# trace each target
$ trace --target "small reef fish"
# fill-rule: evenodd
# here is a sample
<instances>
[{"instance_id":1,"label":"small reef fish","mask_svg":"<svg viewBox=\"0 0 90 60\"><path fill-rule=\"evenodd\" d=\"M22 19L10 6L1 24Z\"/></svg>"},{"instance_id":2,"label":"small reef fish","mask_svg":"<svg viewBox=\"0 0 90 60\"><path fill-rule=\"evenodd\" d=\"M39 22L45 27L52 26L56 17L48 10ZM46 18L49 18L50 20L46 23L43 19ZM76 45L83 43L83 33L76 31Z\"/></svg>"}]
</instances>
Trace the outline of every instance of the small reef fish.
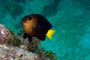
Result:
<instances>
[{"instance_id":1,"label":"small reef fish","mask_svg":"<svg viewBox=\"0 0 90 60\"><path fill-rule=\"evenodd\" d=\"M52 36L55 32L55 30L49 30L53 27L45 17L39 14L30 14L32 15L28 15L24 17L21 21L22 27L23 25L23 29L25 32L23 37L25 38L29 38L30 43L32 41L32 37L36 37L41 40L44 41L46 37L47 34L47 37L51 40L52 40Z\"/></svg>"}]
</instances>

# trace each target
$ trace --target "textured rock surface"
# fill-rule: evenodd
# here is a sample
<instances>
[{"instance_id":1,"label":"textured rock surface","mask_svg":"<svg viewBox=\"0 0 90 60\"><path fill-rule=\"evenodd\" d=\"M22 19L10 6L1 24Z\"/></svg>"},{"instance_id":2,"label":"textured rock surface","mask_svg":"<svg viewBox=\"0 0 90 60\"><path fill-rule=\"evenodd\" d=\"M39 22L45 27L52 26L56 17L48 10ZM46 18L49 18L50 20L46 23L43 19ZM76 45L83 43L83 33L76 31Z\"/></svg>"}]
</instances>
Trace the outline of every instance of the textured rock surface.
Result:
<instances>
[{"instance_id":1,"label":"textured rock surface","mask_svg":"<svg viewBox=\"0 0 90 60\"><path fill-rule=\"evenodd\" d=\"M0 43L7 43L7 40L10 39L11 34L10 33L10 32L4 25L0 24Z\"/></svg>"},{"instance_id":2,"label":"textured rock surface","mask_svg":"<svg viewBox=\"0 0 90 60\"><path fill-rule=\"evenodd\" d=\"M33 54L33 53L26 50L21 49L21 48L11 46L1 45L0 43L0 60L34 60L39 59L40 60L40 59L37 54Z\"/></svg>"},{"instance_id":3,"label":"textured rock surface","mask_svg":"<svg viewBox=\"0 0 90 60\"><path fill-rule=\"evenodd\" d=\"M47 59L52 60L53 59L54 60L58 59L57 58L55 54L50 51L45 51L44 48L39 47L40 45L40 40L35 37L32 37L32 42L29 42L28 38L24 39L23 39L22 35L19 35L12 31L7 29L4 25L0 24L0 60L49 60ZM35 53L32 53L33 52Z\"/></svg>"}]
</instances>

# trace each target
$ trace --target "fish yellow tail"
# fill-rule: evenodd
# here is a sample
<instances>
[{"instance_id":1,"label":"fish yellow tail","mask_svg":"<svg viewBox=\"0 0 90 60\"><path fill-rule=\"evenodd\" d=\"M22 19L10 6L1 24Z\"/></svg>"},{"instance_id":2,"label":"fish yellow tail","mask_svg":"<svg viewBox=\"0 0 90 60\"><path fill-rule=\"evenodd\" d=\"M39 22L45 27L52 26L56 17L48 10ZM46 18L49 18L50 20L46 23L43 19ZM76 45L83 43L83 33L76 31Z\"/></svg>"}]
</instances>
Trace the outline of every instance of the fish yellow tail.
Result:
<instances>
[{"instance_id":1,"label":"fish yellow tail","mask_svg":"<svg viewBox=\"0 0 90 60\"><path fill-rule=\"evenodd\" d=\"M46 34L49 39L52 40L52 36L55 32L55 30L48 30L47 34Z\"/></svg>"}]
</instances>

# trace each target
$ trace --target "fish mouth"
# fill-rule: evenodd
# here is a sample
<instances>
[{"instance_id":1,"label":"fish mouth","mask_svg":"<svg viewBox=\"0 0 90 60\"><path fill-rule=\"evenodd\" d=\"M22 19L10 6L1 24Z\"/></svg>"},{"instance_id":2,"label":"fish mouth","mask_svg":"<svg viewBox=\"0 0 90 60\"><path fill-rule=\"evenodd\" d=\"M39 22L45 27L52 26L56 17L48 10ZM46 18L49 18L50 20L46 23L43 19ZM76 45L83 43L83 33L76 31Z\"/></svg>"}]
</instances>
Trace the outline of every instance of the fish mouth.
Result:
<instances>
[{"instance_id":1,"label":"fish mouth","mask_svg":"<svg viewBox=\"0 0 90 60\"><path fill-rule=\"evenodd\" d=\"M24 22L25 21L21 20L21 24L24 24Z\"/></svg>"}]
</instances>

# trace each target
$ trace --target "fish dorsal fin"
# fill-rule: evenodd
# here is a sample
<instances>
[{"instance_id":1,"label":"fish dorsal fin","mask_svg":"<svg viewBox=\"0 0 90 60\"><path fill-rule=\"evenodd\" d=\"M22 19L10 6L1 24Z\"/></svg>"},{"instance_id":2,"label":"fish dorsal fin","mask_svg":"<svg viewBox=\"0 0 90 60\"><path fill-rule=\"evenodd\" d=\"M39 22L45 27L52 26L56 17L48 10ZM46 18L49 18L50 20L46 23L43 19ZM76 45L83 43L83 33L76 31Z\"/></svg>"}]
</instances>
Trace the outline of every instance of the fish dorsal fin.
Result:
<instances>
[{"instance_id":1,"label":"fish dorsal fin","mask_svg":"<svg viewBox=\"0 0 90 60\"><path fill-rule=\"evenodd\" d=\"M52 36L55 32L55 30L48 30L47 34L46 34L49 39L52 40Z\"/></svg>"}]
</instances>

